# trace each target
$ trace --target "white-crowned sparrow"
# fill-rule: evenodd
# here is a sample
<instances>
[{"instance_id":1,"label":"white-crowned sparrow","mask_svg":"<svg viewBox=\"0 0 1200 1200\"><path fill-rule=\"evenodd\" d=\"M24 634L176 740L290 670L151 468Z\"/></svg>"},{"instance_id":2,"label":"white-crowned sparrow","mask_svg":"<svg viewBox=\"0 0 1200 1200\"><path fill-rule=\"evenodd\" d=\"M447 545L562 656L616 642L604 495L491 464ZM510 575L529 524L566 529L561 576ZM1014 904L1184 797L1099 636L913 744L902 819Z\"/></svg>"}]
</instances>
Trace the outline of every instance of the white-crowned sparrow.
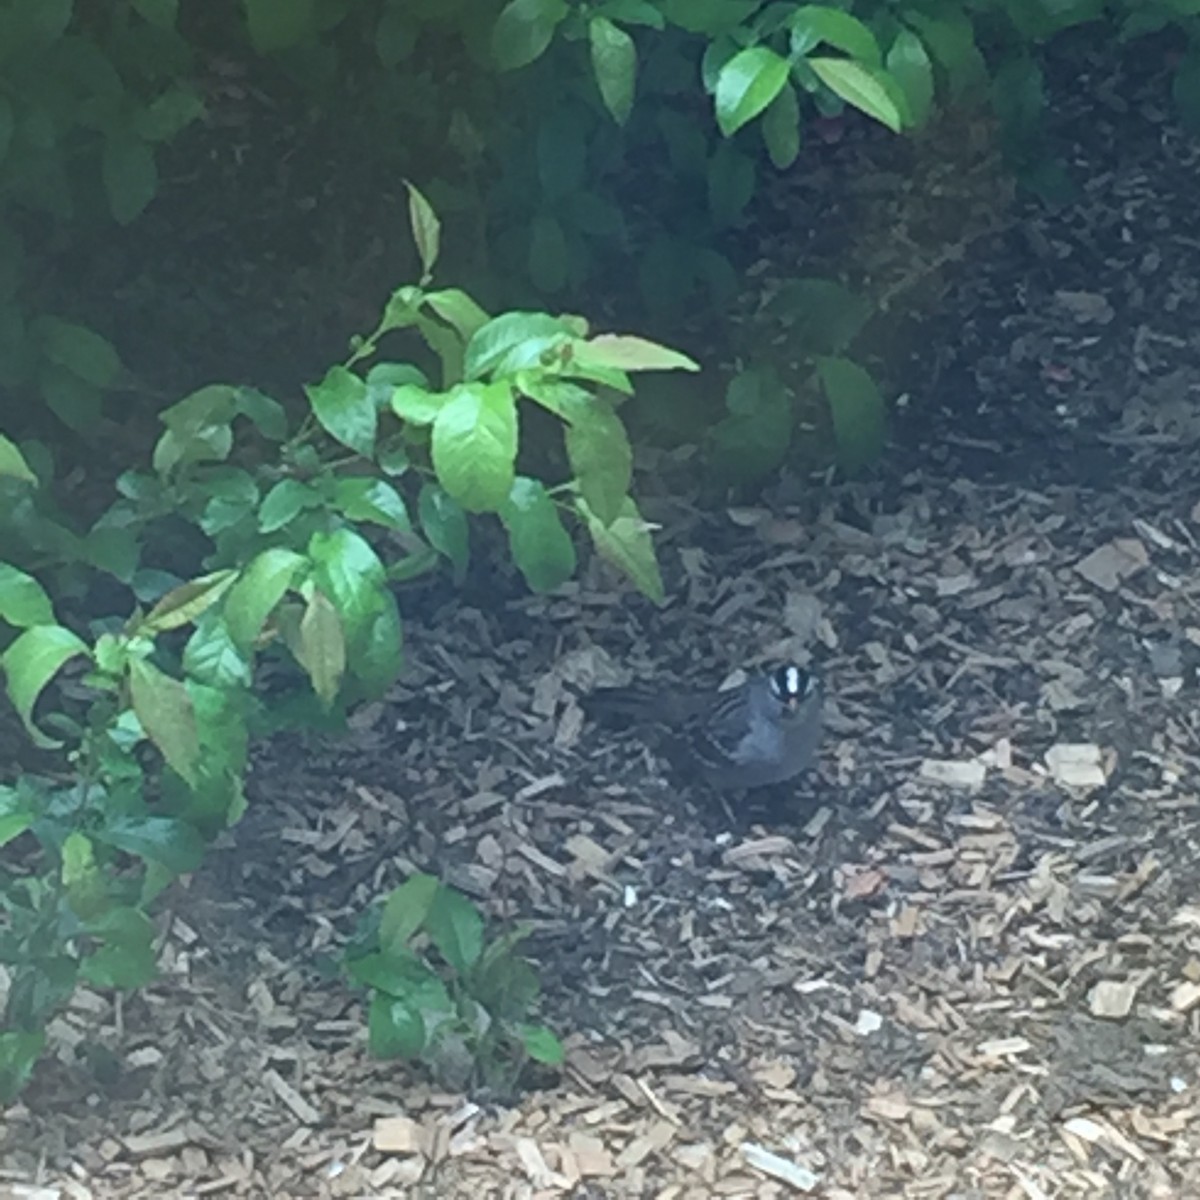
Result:
<instances>
[{"instance_id":1,"label":"white-crowned sparrow","mask_svg":"<svg viewBox=\"0 0 1200 1200\"><path fill-rule=\"evenodd\" d=\"M694 768L705 781L718 789L745 789L780 783L803 771L813 760L822 732L822 690L819 678L793 663L752 677L740 685L717 693L635 687L598 689L582 700L586 713L602 720L627 722L636 727L657 727L667 732L683 765Z\"/></svg>"}]
</instances>

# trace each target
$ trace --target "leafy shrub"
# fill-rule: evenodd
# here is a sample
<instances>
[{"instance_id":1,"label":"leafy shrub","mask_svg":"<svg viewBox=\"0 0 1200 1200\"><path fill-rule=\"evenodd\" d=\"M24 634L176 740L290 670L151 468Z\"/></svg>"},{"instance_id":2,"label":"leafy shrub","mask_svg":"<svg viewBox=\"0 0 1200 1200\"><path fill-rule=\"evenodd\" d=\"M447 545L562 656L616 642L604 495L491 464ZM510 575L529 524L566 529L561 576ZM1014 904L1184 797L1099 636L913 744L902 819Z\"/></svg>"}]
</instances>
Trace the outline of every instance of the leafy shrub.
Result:
<instances>
[{"instance_id":1,"label":"leafy shrub","mask_svg":"<svg viewBox=\"0 0 1200 1200\"><path fill-rule=\"evenodd\" d=\"M631 392L630 371L694 367L685 357L639 338L590 334L583 319L528 312L490 317L460 289L428 290L441 228L425 198L411 190L411 218L425 277L395 291L376 330L356 340L349 358L308 390L309 414L293 432L281 404L259 392L226 384L205 387L166 409L150 472L126 472L117 483L121 496L82 539L30 499L42 486L21 448L0 436L0 492L13 498L0 515L3 542L64 571L101 565L145 601L127 620L95 619L78 632L58 617L50 596L30 570L0 561L0 620L11 633L0 656L6 691L32 742L67 768L61 777L24 776L0 790L0 845L11 845L17 864L0 874L0 902L6 913L0 958L12 971L0 1048L0 1084L10 1096L25 1082L44 1045L44 1025L77 983L134 988L154 974L153 927L147 908L173 878L199 866L208 838L238 820L246 807L242 787L249 738L279 722L280 699L265 701L253 690L259 656L293 667L320 712L336 716L359 697L382 695L402 667L401 617L390 585L446 563L459 579L468 568L470 515L494 514L506 529L514 560L532 589L551 590L572 575L577 555L564 513L647 594L660 599L663 589L648 529L629 494L631 452L613 400ZM572 474L552 485L516 472L520 408L535 403L559 419ZM483 955L447 959L461 973L470 968L472 996L508 1021L513 1013L489 984L510 970L511 940ZM142 559L143 548L177 543L182 529L202 548L204 574L189 580ZM427 369L408 362L377 362L362 375L356 372L394 330L416 332L427 350ZM475 929L447 891L421 917L432 936L440 918ZM506 1027L476 1041L488 1060L509 1054ZM371 526L402 549L388 564L359 526ZM274 451L250 454L243 425ZM150 746L162 760L157 769L143 752Z\"/></svg>"},{"instance_id":2,"label":"leafy shrub","mask_svg":"<svg viewBox=\"0 0 1200 1200\"><path fill-rule=\"evenodd\" d=\"M374 932L346 954L345 967L350 979L369 990L369 1046L375 1056L423 1060L446 1087L483 1086L507 1095L530 1060L552 1066L562 1062L562 1044L547 1027L529 1021L539 990L538 974L516 950L530 931L520 925L487 942L481 914L465 897L428 875L416 874L390 893L384 902ZM429 948L436 950L440 963L433 961Z\"/></svg>"}]
</instances>

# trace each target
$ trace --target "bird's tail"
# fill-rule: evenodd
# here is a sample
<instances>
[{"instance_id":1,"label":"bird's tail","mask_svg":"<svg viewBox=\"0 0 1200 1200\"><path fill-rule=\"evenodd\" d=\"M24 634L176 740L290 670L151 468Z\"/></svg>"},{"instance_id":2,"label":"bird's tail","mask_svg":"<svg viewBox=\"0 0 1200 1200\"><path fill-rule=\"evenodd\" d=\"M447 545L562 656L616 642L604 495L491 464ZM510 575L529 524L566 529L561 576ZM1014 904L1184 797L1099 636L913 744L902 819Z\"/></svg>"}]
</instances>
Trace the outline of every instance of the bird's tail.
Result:
<instances>
[{"instance_id":1,"label":"bird's tail","mask_svg":"<svg viewBox=\"0 0 1200 1200\"><path fill-rule=\"evenodd\" d=\"M634 725L670 725L675 718L661 690L648 685L632 685L621 687L601 687L580 698L580 704L588 718L608 727L622 728Z\"/></svg>"}]
</instances>

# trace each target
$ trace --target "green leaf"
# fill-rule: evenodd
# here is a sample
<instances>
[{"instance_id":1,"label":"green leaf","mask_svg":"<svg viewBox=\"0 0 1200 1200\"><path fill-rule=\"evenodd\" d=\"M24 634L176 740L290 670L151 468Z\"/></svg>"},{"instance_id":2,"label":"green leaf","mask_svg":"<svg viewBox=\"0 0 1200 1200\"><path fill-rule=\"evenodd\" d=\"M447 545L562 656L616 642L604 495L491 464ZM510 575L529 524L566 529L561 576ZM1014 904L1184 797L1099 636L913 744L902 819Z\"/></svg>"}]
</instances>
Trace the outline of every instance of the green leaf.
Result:
<instances>
[{"instance_id":1,"label":"green leaf","mask_svg":"<svg viewBox=\"0 0 1200 1200\"><path fill-rule=\"evenodd\" d=\"M10 786L0 785L0 848L8 844L31 826L37 815L30 803L30 797L27 792Z\"/></svg>"},{"instance_id":2,"label":"green leaf","mask_svg":"<svg viewBox=\"0 0 1200 1200\"><path fill-rule=\"evenodd\" d=\"M516 403L512 388L508 383L484 384L463 384L453 389L451 399L439 412L433 426L431 449L433 464L442 487L465 509L474 512L495 511L505 502L513 483L518 439Z\"/></svg>"},{"instance_id":3,"label":"green leaf","mask_svg":"<svg viewBox=\"0 0 1200 1200\"><path fill-rule=\"evenodd\" d=\"M46 359L97 389L107 389L116 383L121 371L121 363L116 351L109 341L89 328L52 316L40 316L31 325L31 333L37 341Z\"/></svg>"},{"instance_id":4,"label":"green leaf","mask_svg":"<svg viewBox=\"0 0 1200 1200\"><path fill-rule=\"evenodd\" d=\"M478 960L483 950L484 926L482 917L474 905L462 893L442 884L436 893L425 917L423 925L431 940L446 961L460 976L464 976Z\"/></svg>"},{"instance_id":5,"label":"green leaf","mask_svg":"<svg viewBox=\"0 0 1200 1200\"><path fill-rule=\"evenodd\" d=\"M536 592L548 592L558 587L573 575L576 565L575 548L563 524L557 507L540 481L519 475L514 481L509 497L499 514L507 530L513 559L531 589Z\"/></svg>"},{"instance_id":6,"label":"green leaf","mask_svg":"<svg viewBox=\"0 0 1200 1200\"><path fill-rule=\"evenodd\" d=\"M0 478L12 478L37 485L38 481L37 477L29 467L16 444L0 433Z\"/></svg>"},{"instance_id":7,"label":"green leaf","mask_svg":"<svg viewBox=\"0 0 1200 1200\"><path fill-rule=\"evenodd\" d=\"M391 395L390 406L397 416L413 425L420 426L432 425L440 412L449 400L451 393L429 391L427 387L405 384L395 388Z\"/></svg>"},{"instance_id":8,"label":"green leaf","mask_svg":"<svg viewBox=\"0 0 1200 1200\"><path fill-rule=\"evenodd\" d=\"M877 386L868 372L856 363L842 358L825 358L818 361L818 372L828 400L840 465L850 473L878 459L882 452L886 438L886 407Z\"/></svg>"},{"instance_id":9,"label":"green leaf","mask_svg":"<svg viewBox=\"0 0 1200 1200\"><path fill-rule=\"evenodd\" d=\"M359 986L370 987L411 1004L416 1010L445 1013L452 1009L452 1002L442 981L425 962L410 951L403 948L393 953L372 953L347 959L346 966L351 980Z\"/></svg>"},{"instance_id":10,"label":"green leaf","mask_svg":"<svg viewBox=\"0 0 1200 1200\"><path fill-rule=\"evenodd\" d=\"M798 156L800 147L800 109L796 92L790 83L784 86L765 112L761 126L762 136L772 163L778 170L785 170L793 164Z\"/></svg>"},{"instance_id":11,"label":"green leaf","mask_svg":"<svg viewBox=\"0 0 1200 1200\"><path fill-rule=\"evenodd\" d=\"M234 390L233 400L234 412L247 418L264 438L277 442L283 442L288 437L288 419L286 410L278 401L255 388L239 387Z\"/></svg>"},{"instance_id":12,"label":"green leaf","mask_svg":"<svg viewBox=\"0 0 1200 1200\"><path fill-rule=\"evenodd\" d=\"M882 70L867 67L860 63L845 59L823 58L809 58L806 63L829 89L848 103L898 133L904 127L903 95L898 86Z\"/></svg>"},{"instance_id":13,"label":"green leaf","mask_svg":"<svg viewBox=\"0 0 1200 1200\"><path fill-rule=\"evenodd\" d=\"M130 684L133 709L150 739L158 748L169 766L191 786L195 786L200 748L191 698L183 684L162 672L145 659L134 659L130 665Z\"/></svg>"},{"instance_id":14,"label":"green leaf","mask_svg":"<svg viewBox=\"0 0 1200 1200\"><path fill-rule=\"evenodd\" d=\"M152 943L141 946L117 945L103 945L82 960L80 967L80 978L95 987L129 990L145 986L157 977L157 958Z\"/></svg>"},{"instance_id":15,"label":"green leaf","mask_svg":"<svg viewBox=\"0 0 1200 1200\"><path fill-rule=\"evenodd\" d=\"M320 493L310 486L298 480L288 478L280 481L274 485L263 500L258 512L258 527L261 532L270 533L286 527L301 511L321 506L324 502Z\"/></svg>"},{"instance_id":16,"label":"green leaf","mask_svg":"<svg viewBox=\"0 0 1200 1200\"><path fill-rule=\"evenodd\" d=\"M491 43L493 60L502 71L517 69L535 61L548 48L558 24L568 16L570 10L565 0L511 0L501 11L493 28Z\"/></svg>"},{"instance_id":17,"label":"green leaf","mask_svg":"<svg viewBox=\"0 0 1200 1200\"><path fill-rule=\"evenodd\" d=\"M825 43L842 50L852 58L869 66L881 66L882 58L877 38L864 23L849 13L835 8L817 5L806 5L795 10L788 22L792 30L791 51L795 57L804 56L818 44Z\"/></svg>"},{"instance_id":18,"label":"green leaf","mask_svg":"<svg viewBox=\"0 0 1200 1200\"><path fill-rule=\"evenodd\" d=\"M25 629L0 655L0 666L6 675L6 690L21 719L35 744L44 749L57 749L61 743L46 736L32 722L32 712L38 698L44 688L67 661L77 656L90 656L89 648L77 635L62 626L46 624Z\"/></svg>"},{"instance_id":19,"label":"green leaf","mask_svg":"<svg viewBox=\"0 0 1200 1200\"><path fill-rule=\"evenodd\" d=\"M250 473L239 468L230 468L213 471L205 481L204 488L209 497L198 522L203 532L211 538L242 525L253 528L258 507L261 499L257 483Z\"/></svg>"},{"instance_id":20,"label":"green leaf","mask_svg":"<svg viewBox=\"0 0 1200 1200\"><path fill-rule=\"evenodd\" d=\"M423 924L440 886L438 878L424 873L416 873L391 892L386 899L380 919L379 944L384 954L397 954L406 949L409 940Z\"/></svg>"},{"instance_id":21,"label":"green leaf","mask_svg":"<svg viewBox=\"0 0 1200 1200\"><path fill-rule=\"evenodd\" d=\"M612 522L623 511L632 476L632 451L624 425L609 402L590 396L586 402L567 402L568 423L565 433L566 449L579 489L592 517L604 524Z\"/></svg>"},{"instance_id":22,"label":"green leaf","mask_svg":"<svg viewBox=\"0 0 1200 1200\"><path fill-rule=\"evenodd\" d=\"M701 366L687 355L643 338L631 335L603 334L592 338L576 347L574 361L597 366L613 367L625 371L678 370L699 371Z\"/></svg>"},{"instance_id":23,"label":"green leaf","mask_svg":"<svg viewBox=\"0 0 1200 1200\"><path fill-rule=\"evenodd\" d=\"M635 93L637 66L636 49L632 37L605 16L595 16L589 23L588 29L593 72L605 107L618 125L624 125L631 114Z\"/></svg>"},{"instance_id":24,"label":"green leaf","mask_svg":"<svg viewBox=\"0 0 1200 1200\"><path fill-rule=\"evenodd\" d=\"M531 280L541 293L552 294L559 292L566 286L569 268L567 239L563 229L556 217L543 213L534 215L530 227L530 243L527 269Z\"/></svg>"},{"instance_id":25,"label":"green leaf","mask_svg":"<svg viewBox=\"0 0 1200 1200\"><path fill-rule=\"evenodd\" d=\"M408 192L410 224L423 268L423 282L430 276L439 254L440 240L440 223L432 207L422 193L410 182L406 181L405 185Z\"/></svg>"},{"instance_id":26,"label":"green leaf","mask_svg":"<svg viewBox=\"0 0 1200 1200\"><path fill-rule=\"evenodd\" d=\"M331 707L340 689L346 666L346 638L338 612L328 598L315 588L310 596L299 625L299 639L293 649L297 659L308 675L314 691L327 708Z\"/></svg>"},{"instance_id":27,"label":"green leaf","mask_svg":"<svg viewBox=\"0 0 1200 1200\"><path fill-rule=\"evenodd\" d=\"M227 385L208 385L190 394L162 412L159 417L168 428L154 449L153 466L160 475L166 476L179 466L215 459L219 461L227 457L232 447L231 423L237 412L238 389Z\"/></svg>"},{"instance_id":28,"label":"green leaf","mask_svg":"<svg viewBox=\"0 0 1200 1200\"><path fill-rule=\"evenodd\" d=\"M427 482L421 488L418 500L418 513L422 530L432 547L451 562L455 584L463 583L469 562L469 528L466 514L459 504L440 487Z\"/></svg>"},{"instance_id":29,"label":"green leaf","mask_svg":"<svg viewBox=\"0 0 1200 1200\"><path fill-rule=\"evenodd\" d=\"M451 325L465 344L481 328L490 320L488 313L477 304L469 295L459 289L451 288L428 293L425 297L425 302L436 314L440 319Z\"/></svg>"},{"instance_id":30,"label":"green leaf","mask_svg":"<svg viewBox=\"0 0 1200 1200\"><path fill-rule=\"evenodd\" d=\"M130 132L105 139L101 160L102 178L112 216L119 225L128 225L139 216L158 193L158 172L153 146Z\"/></svg>"},{"instance_id":31,"label":"green leaf","mask_svg":"<svg viewBox=\"0 0 1200 1200\"><path fill-rule=\"evenodd\" d=\"M379 991L372 998L368 1015L368 1046L371 1054L379 1059L404 1058L415 1058L424 1050L426 1043L425 1025L421 1014L405 1002L397 1000Z\"/></svg>"},{"instance_id":32,"label":"green leaf","mask_svg":"<svg viewBox=\"0 0 1200 1200\"><path fill-rule=\"evenodd\" d=\"M733 56L722 68L718 77L715 95L716 116L721 133L728 138L770 105L786 84L790 68L788 60L766 46L755 46L743 50Z\"/></svg>"},{"instance_id":33,"label":"green leaf","mask_svg":"<svg viewBox=\"0 0 1200 1200\"><path fill-rule=\"evenodd\" d=\"M889 73L905 94L912 125L916 128L924 126L932 109L934 98L934 80L932 63L921 40L908 29L899 31L887 55L886 64Z\"/></svg>"},{"instance_id":34,"label":"green leaf","mask_svg":"<svg viewBox=\"0 0 1200 1200\"><path fill-rule=\"evenodd\" d=\"M479 379L487 375L511 375L520 370L542 365L544 358L549 360L565 345L576 340L576 333L565 320L542 313L522 312L509 312L492 319L474 334L467 346L464 363L464 375L467 380Z\"/></svg>"},{"instance_id":35,"label":"green leaf","mask_svg":"<svg viewBox=\"0 0 1200 1200\"><path fill-rule=\"evenodd\" d=\"M9 1103L16 1099L32 1077L33 1071L45 1047L46 1035L44 1031L8 1030L0 1034L0 1102Z\"/></svg>"},{"instance_id":36,"label":"green leaf","mask_svg":"<svg viewBox=\"0 0 1200 1200\"><path fill-rule=\"evenodd\" d=\"M534 1060L550 1066L558 1066L564 1061L565 1053L562 1043L556 1035L546 1026L524 1024L519 1027L518 1032L522 1044L527 1054Z\"/></svg>"},{"instance_id":37,"label":"green leaf","mask_svg":"<svg viewBox=\"0 0 1200 1200\"><path fill-rule=\"evenodd\" d=\"M308 551L313 564L312 581L331 601L339 616L345 643L343 664L348 661L352 665L354 677L371 685L392 680L400 664L400 627L395 601L387 587L387 573L376 552L362 536L350 529L341 529L328 534L318 532L310 539ZM313 621L322 623L313 629L327 630L324 616L314 613ZM336 654L336 646L330 645L327 652Z\"/></svg>"},{"instance_id":38,"label":"green leaf","mask_svg":"<svg viewBox=\"0 0 1200 1200\"><path fill-rule=\"evenodd\" d=\"M37 580L9 564L0 562L0 619L11 625L23 628L38 625L44 626L54 624L53 606L45 591Z\"/></svg>"},{"instance_id":39,"label":"green leaf","mask_svg":"<svg viewBox=\"0 0 1200 1200\"><path fill-rule=\"evenodd\" d=\"M373 451L376 433L377 413L364 380L342 365L333 365L320 384L304 387L315 417L328 434L342 444L364 456L370 456Z\"/></svg>"},{"instance_id":40,"label":"green leaf","mask_svg":"<svg viewBox=\"0 0 1200 1200\"><path fill-rule=\"evenodd\" d=\"M217 602L234 583L239 575L235 569L224 569L185 583L173 589L161 598L137 627L140 633L155 633L178 628L194 621Z\"/></svg>"},{"instance_id":41,"label":"green leaf","mask_svg":"<svg viewBox=\"0 0 1200 1200\"><path fill-rule=\"evenodd\" d=\"M318 30L316 18L316 0L243 0L251 43L258 53L267 54L293 47L314 37Z\"/></svg>"},{"instance_id":42,"label":"green leaf","mask_svg":"<svg viewBox=\"0 0 1200 1200\"><path fill-rule=\"evenodd\" d=\"M159 816L113 816L107 825L93 832L93 839L150 862L159 864L176 875L186 874L195 870L203 860L206 842L194 827L176 818Z\"/></svg>"},{"instance_id":43,"label":"green leaf","mask_svg":"<svg viewBox=\"0 0 1200 1200\"><path fill-rule=\"evenodd\" d=\"M404 500L394 487L382 480L365 477L346 477L338 480L334 495L334 504L348 520L371 522L393 530L409 532L412 528Z\"/></svg>"},{"instance_id":44,"label":"green leaf","mask_svg":"<svg viewBox=\"0 0 1200 1200\"><path fill-rule=\"evenodd\" d=\"M227 623L221 615L211 610L198 621L184 648L183 667L191 681L199 681L215 689L248 688L252 682L252 666L248 653L235 643Z\"/></svg>"},{"instance_id":45,"label":"green leaf","mask_svg":"<svg viewBox=\"0 0 1200 1200\"><path fill-rule=\"evenodd\" d=\"M582 496L576 500L577 508L585 521L598 553L628 576L643 594L660 605L666 598L651 536L651 526L644 521L632 498L626 497L615 520L607 523L600 520L591 510Z\"/></svg>"}]
</instances>

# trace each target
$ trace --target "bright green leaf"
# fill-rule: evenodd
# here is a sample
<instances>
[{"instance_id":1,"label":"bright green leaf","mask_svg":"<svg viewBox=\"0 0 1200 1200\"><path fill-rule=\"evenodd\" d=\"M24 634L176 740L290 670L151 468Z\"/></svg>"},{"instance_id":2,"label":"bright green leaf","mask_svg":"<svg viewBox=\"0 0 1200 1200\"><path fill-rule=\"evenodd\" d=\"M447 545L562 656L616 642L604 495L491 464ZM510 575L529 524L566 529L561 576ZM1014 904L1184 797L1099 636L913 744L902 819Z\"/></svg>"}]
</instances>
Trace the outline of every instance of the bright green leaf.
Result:
<instances>
[{"instance_id":1,"label":"bright green leaf","mask_svg":"<svg viewBox=\"0 0 1200 1200\"><path fill-rule=\"evenodd\" d=\"M48 595L37 580L12 565L0 562L0 619L11 625L23 628L52 625L54 621L53 607Z\"/></svg>"},{"instance_id":2,"label":"bright green leaf","mask_svg":"<svg viewBox=\"0 0 1200 1200\"><path fill-rule=\"evenodd\" d=\"M508 499L499 514L508 532L513 559L531 589L538 592L548 592L559 586L573 575L576 565L576 552L570 537L563 525L558 508L540 481L519 475L514 482Z\"/></svg>"},{"instance_id":3,"label":"bright green leaf","mask_svg":"<svg viewBox=\"0 0 1200 1200\"><path fill-rule=\"evenodd\" d=\"M75 634L62 626L46 624L25 629L0 655L0 667L5 672L7 693L32 739L42 749L55 749L60 743L46 736L33 724L32 713L38 698L44 688L67 661L79 655L89 656L90 652L86 644Z\"/></svg>"},{"instance_id":4,"label":"bright green leaf","mask_svg":"<svg viewBox=\"0 0 1200 1200\"><path fill-rule=\"evenodd\" d=\"M792 54L798 57L806 55L816 45L825 43L843 51L852 58L870 66L879 66L883 62L879 46L874 34L863 22L849 13L836 8L818 5L805 5L795 10L787 21L792 30L791 47Z\"/></svg>"},{"instance_id":5,"label":"bright green leaf","mask_svg":"<svg viewBox=\"0 0 1200 1200\"><path fill-rule=\"evenodd\" d=\"M444 321L453 327L465 344L481 328L490 320L489 315L468 295L459 289L451 288L428 293L425 297L425 303Z\"/></svg>"},{"instance_id":6,"label":"bright green leaf","mask_svg":"<svg viewBox=\"0 0 1200 1200\"><path fill-rule=\"evenodd\" d=\"M755 46L740 51L723 66L718 77L715 95L717 121L723 135L728 138L770 105L786 84L790 68L787 60L766 46Z\"/></svg>"},{"instance_id":7,"label":"bright green leaf","mask_svg":"<svg viewBox=\"0 0 1200 1200\"><path fill-rule=\"evenodd\" d=\"M0 478L14 478L27 483L38 484L37 477L29 467L16 444L0 433Z\"/></svg>"},{"instance_id":8,"label":"bright green leaf","mask_svg":"<svg viewBox=\"0 0 1200 1200\"><path fill-rule=\"evenodd\" d=\"M467 380L479 379L487 375L511 375L520 370L541 365L544 359L551 359L566 344L576 340L577 334L564 319L541 313L509 312L492 319L474 334L467 346L464 364L464 375Z\"/></svg>"},{"instance_id":9,"label":"bright green leaf","mask_svg":"<svg viewBox=\"0 0 1200 1200\"><path fill-rule=\"evenodd\" d=\"M518 438L516 400L508 383L486 384L462 384L453 390L452 399L440 410L433 426L431 449L433 464L442 487L467 511L495 511L505 502L513 483Z\"/></svg>"},{"instance_id":10,"label":"bright green leaf","mask_svg":"<svg viewBox=\"0 0 1200 1200\"><path fill-rule=\"evenodd\" d=\"M848 103L898 133L904 127L904 114L898 99L903 99L899 87L882 70L871 68L853 60L829 58L809 58L806 63L829 89Z\"/></svg>"},{"instance_id":11,"label":"bright green leaf","mask_svg":"<svg viewBox=\"0 0 1200 1200\"><path fill-rule=\"evenodd\" d=\"M592 338L576 348L574 361L616 368L627 371L676 370L700 371L699 365L687 355L635 335L602 334Z\"/></svg>"},{"instance_id":12,"label":"bright green leaf","mask_svg":"<svg viewBox=\"0 0 1200 1200\"><path fill-rule=\"evenodd\" d=\"M391 395L390 406L397 416L413 425L420 426L431 426L449 399L451 393L431 391L424 387L410 384L404 384L395 388Z\"/></svg>"},{"instance_id":13,"label":"bright green leaf","mask_svg":"<svg viewBox=\"0 0 1200 1200\"><path fill-rule=\"evenodd\" d=\"M364 380L342 365L333 365L319 384L305 387L314 415L326 432L340 443L364 456L372 455L376 434L377 414Z\"/></svg>"}]
</instances>

